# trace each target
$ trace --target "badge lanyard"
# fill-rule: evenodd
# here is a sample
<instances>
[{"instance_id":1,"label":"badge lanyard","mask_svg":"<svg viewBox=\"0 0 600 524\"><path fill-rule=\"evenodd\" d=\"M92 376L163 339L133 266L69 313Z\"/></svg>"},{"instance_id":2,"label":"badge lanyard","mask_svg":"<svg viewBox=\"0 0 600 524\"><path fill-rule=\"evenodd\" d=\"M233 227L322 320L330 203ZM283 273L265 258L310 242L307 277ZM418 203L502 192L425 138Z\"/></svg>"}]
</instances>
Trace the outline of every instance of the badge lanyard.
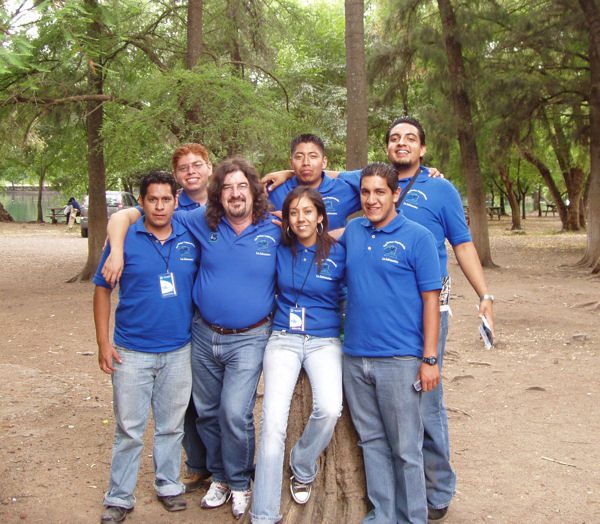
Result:
<instances>
[{"instance_id":1,"label":"badge lanyard","mask_svg":"<svg viewBox=\"0 0 600 524\"><path fill-rule=\"evenodd\" d=\"M396 208L399 209L405 197L416 180L420 173L422 171L419 171L419 173L415 174L407 186L402 192L397 203Z\"/></svg>"},{"instance_id":2,"label":"badge lanyard","mask_svg":"<svg viewBox=\"0 0 600 524\"><path fill-rule=\"evenodd\" d=\"M166 298L173 297L177 295L175 284L174 274L169 271L169 263L173 242L169 242L169 251L167 257L165 258L153 240L148 236L149 241L166 265L166 273L162 274L159 274L159 281L162 298Z\"/></svg>"},{"instance_id":3,"label":"badge lanyard","mask_svg":"<svg viewBox=\"0 0 600 524\"><path fill-rule=\"evenodd\" d=\"M299 290L296 293L295 282L295 258L292 262L292 289L295 294L294 301L295 307L291 307L289 313L289 327L290 331L305 331L305 307L298 307L298 299L306 283L311 271L316 255L316 250L308 266L308 269L301 286Z\"/></svg>"}]
</instances>

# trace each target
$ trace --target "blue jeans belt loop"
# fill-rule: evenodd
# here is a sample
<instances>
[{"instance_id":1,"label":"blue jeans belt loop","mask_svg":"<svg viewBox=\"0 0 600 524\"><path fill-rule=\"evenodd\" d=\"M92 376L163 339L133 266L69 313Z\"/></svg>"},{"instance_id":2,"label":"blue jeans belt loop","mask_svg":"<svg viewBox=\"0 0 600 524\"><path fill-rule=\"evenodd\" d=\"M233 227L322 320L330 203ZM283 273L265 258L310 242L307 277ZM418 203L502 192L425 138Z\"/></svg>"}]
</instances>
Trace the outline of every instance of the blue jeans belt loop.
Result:
<instances>
[{"instance_id":1,"label":"blue jeans belt loop","mask_svg":"<svg viewBox=\"0 0 600 524\"><path fill-rule=\"evenodd\" d=\"M232 329L227 328L217 325L210 323L205 320L205 322L212 330L221 335L225 335L238 334L243 333L263 325L269 321L272 315L267 316L256 323L250 326L242 328Z\"/></svg>"}]
</instances>

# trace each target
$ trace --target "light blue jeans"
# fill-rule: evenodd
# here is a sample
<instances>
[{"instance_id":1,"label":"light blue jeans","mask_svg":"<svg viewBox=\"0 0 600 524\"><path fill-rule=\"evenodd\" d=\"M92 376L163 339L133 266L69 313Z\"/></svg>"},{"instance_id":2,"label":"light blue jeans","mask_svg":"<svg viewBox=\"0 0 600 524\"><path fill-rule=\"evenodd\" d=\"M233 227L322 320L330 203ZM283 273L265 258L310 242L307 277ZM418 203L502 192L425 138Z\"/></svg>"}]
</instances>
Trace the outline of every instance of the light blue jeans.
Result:
<instances>
[{"instance_id":1,"label":"light blue jeans","mask_svg":"<svg viewBox=\"0 0 600 524\"><path fill-rule=\"evenodd\" d=\"M450 464L450 455L447 413L443 400L443 387L441 378L438 386L431 391L422 393L421 398L421 410L424 429L423 454L428 506L435 509L447 507L451 501L455 490L456 476ZM448 328L449 311L441 311L440 316L440 326L437 352L439 368L441 374Z\"/></svg>"},{"instance_id":2,"label":"light blue jeans","mask_svg":"<svg viewBox=\"0 0 600 524\"><path fill-rule=\"evenodd\" d=\"M249 490L254 469L255 433L253 411L265 347L271 331L271 322L240 334L220 335L213 330L196 314L192 327L192 358L193 396L198 416L198 431L206 447L206 458L207 468L215 481L227 483L232 490Z\"/></svg>"},{"instance_id":3,"label":"light blue jeans","mask_svg":"<svg viewBox=\"0 0 600 524\"><path fill-rule=\"evenodd\" d=\"M415 357L383 357L377 358L355 357L344 354L343 365L343 377L346 399L363 453L367 485L367 494L374 507L362 523L388 524L402 522L425 524L427 520L427 506L422 452L423 432L419 403L421 394L416 392L412 385L416 379L422 360Z\"/></svg>"},{"instance_id":4,"label":"light blue jeans","mask_svg":"<svg viewBox=\"0 0 600 524\"><path fill-rule=\"evenodd\" d=\"M186 453L186 458L185 463L187 467L187 471L191 473L208 474L206 467L206 448L199 435L197 425L198 418L195 406L193 401L193 397L191 396L188 407L186 411L184 422L184 430L183 447Z\"/></svg>"},{"instance_id":5,"label":"light blue jeans","mask_svg":"<svg viewBox=\"0 0 600 524\"><path fill-rule=\"evenodd\" d=\"M271 336L266 348L263 362L264 384L263 409L251 513L253 524L277 522L283 517L279 514L282 484L282 477L285 443L289 411L294 390L300 370L304 368L310 381L313 401L312 412L301 437L292 450L290 460L291 472L301 483L312 483L318 472L317 458L329 443L342 410L342 357L341 344L338 338L320 337L276 331Z\"/></svg>"},{"instance_id":6,"label":"light blue jeans","mask_svg":"<svg viewBox=\"0 0 600 524\"><path fill-rule=\"evenodd\" d=\"M104 498L104 505L132 508L135 504L134 490L136 485L140 459L143 444L142 439L151 408L155 421L153 448L153 459L155 474L154 486L159 496L173 496L185 492L184 485L179 482L184 415L189 401L191 388L190 343L180 349L163 353L149 353L129 350L119 346L115 346L123 362L119 364L113 359L115 370L112 376L113 390L113 404L116 421L109 489Z\"/></svg>"}]
</instances>

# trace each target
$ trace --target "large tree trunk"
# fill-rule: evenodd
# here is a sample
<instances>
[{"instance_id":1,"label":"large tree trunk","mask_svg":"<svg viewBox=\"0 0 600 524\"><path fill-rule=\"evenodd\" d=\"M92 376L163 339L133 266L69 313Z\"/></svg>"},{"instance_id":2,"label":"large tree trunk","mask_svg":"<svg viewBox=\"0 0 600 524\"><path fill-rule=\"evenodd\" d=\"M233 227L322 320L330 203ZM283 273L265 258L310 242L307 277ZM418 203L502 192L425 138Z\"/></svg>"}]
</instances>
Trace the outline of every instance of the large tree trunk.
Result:
<instances>
[{"instance_id":1,"label":"large tree trunk","mask_svg":"<svg viewBox=\"0 0 600 524\"><path fill-rule=\"evenodd\" d=\"M346 169L358 169L366 165L368 157L368 116L367 91L364 39L364 0L345 0L345 20L347 105Z\"/></svg>"},{"instance_id":2,"label":"large tree trunk","mask_svg":"<svg viewBox=\"0 0 600 524\"><path fill-rule=\"evenodd\" d=\"M43 212L42 201L44 180L46 175L47 167L42 164L40 169L40 173L38 189L37 206L37 223L44 223Z\"/></svg>"},{"instance_id":3,"label":"large tree trunk","mask_svg":"<svg viewBox=\"0 0 600 524\"><path fill-rule=\"evenodd\" d=\"M469 97L466 89L467 81L462 54L462 48L457 35L456 20L450 0L437 0L440 13L448 60L450 81L457 123L458 136L465 178L469 208L470 226L474 244L483 266L494 266L491 256L485 199L485 194L481 177L477 148Z\"/></svg>"},{"instance_id":4,"label":"large tree trunk","mask_svg":"<svg viewBox=\"0 0 600 524\"><path fill-rule=\"evenodd\" d=\"M187 40L187 48L186 65L188 70L192 70L202 57L203 46L202 42L203 34L203 0L188 0L188 7Z\"/></svg>"},{"instance_id":5,"label":"large tree trunk","mask_svg":"<svg viewBox=\"0 0 600 524\"><path fill-rule=\"evenodd\" d=\"M519 203L513 188L513 184L508 175L508 173L503 166L498 166L499 172L502 180L506 188L507 197L511 208L511 212L512 222L511 230L518 230L522 229L521 224L521 220L519 210Z\"/></svg>"},{"instance_id":6,"label":"large tree trunk","mask_svg":"<svg viewBox=\"0 0 600 524\"><path fill-rule=\"evenodd\" d=\"M101 134L103 123L103 104L93 101L87 101L86 106L87 113L86 124L88 151L87 157L88 163L89 184L88 237L88 258L85 266L79 276L80 280L88 280L92 278L97 268L106 236L107 215L105 189L105 177L104 144ZM103 69L100 64L100 59L95 63L90 63L88 74L88 92L96 94L103 94ZM102 29L99 20L98 5L97 0L86 0L86 4L95 21L90 24L88 34L93 41L99 41Z\"/></svg>"},{"instance_id":7,"label":"large tree trunk","mask_svg":"<svg viewBox=\"0 0 600 524\"><path fill-rule=\"evenodd\" d=\"M597 4L594 0L579 0L579 4L584 13L588 25L589 37L590 70L591 80L590 105L590 169L588 203L587 248L581 263L592 267L595 273L600 272L600 11Z\"/></svg>"},{"instance_id":8,"label":"large tree trunk","mask_svg":"<svg viewBox=\"0 0 600 524\"><path fill-rule=\"evenodd\" d=\"M14 222L14 218L8 213L1 202L0 203L0 222Z\"/></svg>"},{"instance_id":9,"label":"large tree trunk","mask_svg":"<svg viewBox=\"0 0 600 524\"><path fill-rule=\"evenodd\" d=\"M352 524L362 522L368 511L368 500L366 496L366 483L361 449L357 446L358 438L345 403L342 415L337 424L332 440L319 459L319 472L314 482L310 501L305 505L298 505L292 500L289 488L289 480L292 474L289 467L289 458L291 450L300 437L312 410L312 397L310 383L306 374L302 370L295 389L289 416L285 451L281 508L284 524ZM242 523L250 522L249 515L246 515Z\"/></svg>"}]
</instances>

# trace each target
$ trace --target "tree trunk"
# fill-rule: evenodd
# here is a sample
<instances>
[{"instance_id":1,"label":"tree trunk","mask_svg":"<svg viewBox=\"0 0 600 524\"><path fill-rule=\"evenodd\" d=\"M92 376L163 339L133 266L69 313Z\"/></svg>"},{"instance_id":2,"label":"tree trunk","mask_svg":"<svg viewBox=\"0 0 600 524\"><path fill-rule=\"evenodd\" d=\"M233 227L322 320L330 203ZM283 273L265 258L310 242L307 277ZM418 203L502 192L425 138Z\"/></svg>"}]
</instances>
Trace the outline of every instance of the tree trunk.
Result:
<instances>
[{"instance_id":1,"label":"tree trunk","mask_svg":"<svg viewBox=\"0 0 600 524\"><path fill-rule=\"evenodd\" d=\"M358 169L367 165L368 155L368 114L366 68L364 40L364 0L345 0L345 20L347 105L346 169Z\"/></svg>"},{"instance_id":2,"label":"tree trunk","mask_svg":"<svg viewBox=\"0 0 600 524\"><path fill-rule=\"evenodd\" d=\"M107 212L105 190L105 175L104 146L101 134L103 123L103 105L93 101L87 101L86 106L87 113L86 122L88 152L87 156L89 180L88 239L88 258L85 266L78 277L82 280L90 280L96 271L106 236ZM88 92L96 94L103 94L103 76L104 72L99 60L95 63L90 63L88 74ZM102 29L99 21L98 4L97 0L86 0L86 5L94 20L89 27L88 35L92 41L99 41Z\"/></svg>"},{"instance_id":3,"label":"tree trunk","mask_svg":"<svg viewBox=\"0 0 600 524\"><path fill-rule=\"evenodd\" d=\"M502 165L498 167L501 178L505 185L507 197L511 208L511 213L512 223L511 230L518 230L522 229L521 224L521 220L519 212L519 203L513 188L513 184L508 175L508 173Z\"/></svg>"},{"instance_id":4,"label":"tree trunk","mask_svg":"<svg viewBox=\"0 0 600 524\"><path fill-rule=\"evenodd\" d=\"M555 203L562 225L563 229L567 230L567 209L563 201L559 190L551 175L550 169L544 164L542 160L538 158L529 151L517 144L517 146L523 158L537 168L551 194L554 203Z\"/></svg>"},{"instance_id":5,"label":"tree trunk","mask_svg":"<svg viewBox=\"0 0 600 524\"><path fill-rule=\"evenodd\" d=\"M474 244L483 266L494 266L491 256L485 199L485 195L482 182L475 135L469 98L466 89L467 81L462 54L462 48L457 36L456 20L450 0L438 0L438 2L448 59L450 81L457 123L458 136L467 189L467 196L469 207L470 226Z\"/></svg>"},{"instance_id":6,"label":"tree trunk","mask_svg":"<svg viewBox=\"0 0 600 524\"><path fill-rule=\"evenodd\" d=\"M572 231L576 231L580 230L580 212L579 208L584 186L585 174L583 169L579 167L570 167L566 173L562 173L565 180L569 202L567 206L567 230Z\"/></svg>"},{"instance_id":7,"label":"tree trunk","mask_svg":"<svg viewBox=\"0 0 600 524\"><path fill-rule=\"evenodd\" d=\"M579 0L579 5L584 13L588 26L589 38L590 71L591 81L590 104L590 166L588 204L587 244L586 252L581 263L592 268L594 273L600 272L600 11L597 4L594 0Z\"/></svg>"},{"instance_id":8,"label":"tree trunk","mask_svg":"<svg viewBox=\"0 0 600 524\"><path fill-rule=\"evenodd\" d=\"M189 71L198 63L202 56L203 46L202 40L203 38L203 0L189 0L187 14L188 18L187 23L187 46L186 66Z\"/></svg>"},{"instance_id":9,"label":"tree trunk","mask_svg":"<svg viewBox=\"0 0 600 524\"><path fill-rule=\"evenodd\" d=\"M47 169L47 166L42 164L40 169L40 173L38 189L37 206L37 222L42 223L44 222L42 202L43 190L44 181Z\"/></svg>"},{"instance_id":10,"label":"tree trunk","mask_svg":"<svg viewBox=\"0 0 600 524\"><path fill-rule=\"evenodd\" d=\"M14 222L14 218L8 213L1 202L0 203L0 222Z\"/></svg>"},{"instance_id":11,"label":"tree trunk","mask_svg":"<svg viewBox=\"0 0 600 524\"><path fill-rule=\"evenodd\" d=\"M282 524L305 524L316 523L323 524L358 523L362 521L368 512L368 500L366 494L366 483L361 449L357 446L358 439L345 402L341 417L338 422L331 442L318 460L319 472L312 485L313 489L311 497L306 505L298 505L292 500L289 488L289 480L291 476L288 459L292 448L300 437L312 410L312 397L310 383L305 372L301 371L293 396L288 423L285 451L281 506ZM246 524L251 521L247 513L242 522Z\"/></svg>"}]
</instances>

